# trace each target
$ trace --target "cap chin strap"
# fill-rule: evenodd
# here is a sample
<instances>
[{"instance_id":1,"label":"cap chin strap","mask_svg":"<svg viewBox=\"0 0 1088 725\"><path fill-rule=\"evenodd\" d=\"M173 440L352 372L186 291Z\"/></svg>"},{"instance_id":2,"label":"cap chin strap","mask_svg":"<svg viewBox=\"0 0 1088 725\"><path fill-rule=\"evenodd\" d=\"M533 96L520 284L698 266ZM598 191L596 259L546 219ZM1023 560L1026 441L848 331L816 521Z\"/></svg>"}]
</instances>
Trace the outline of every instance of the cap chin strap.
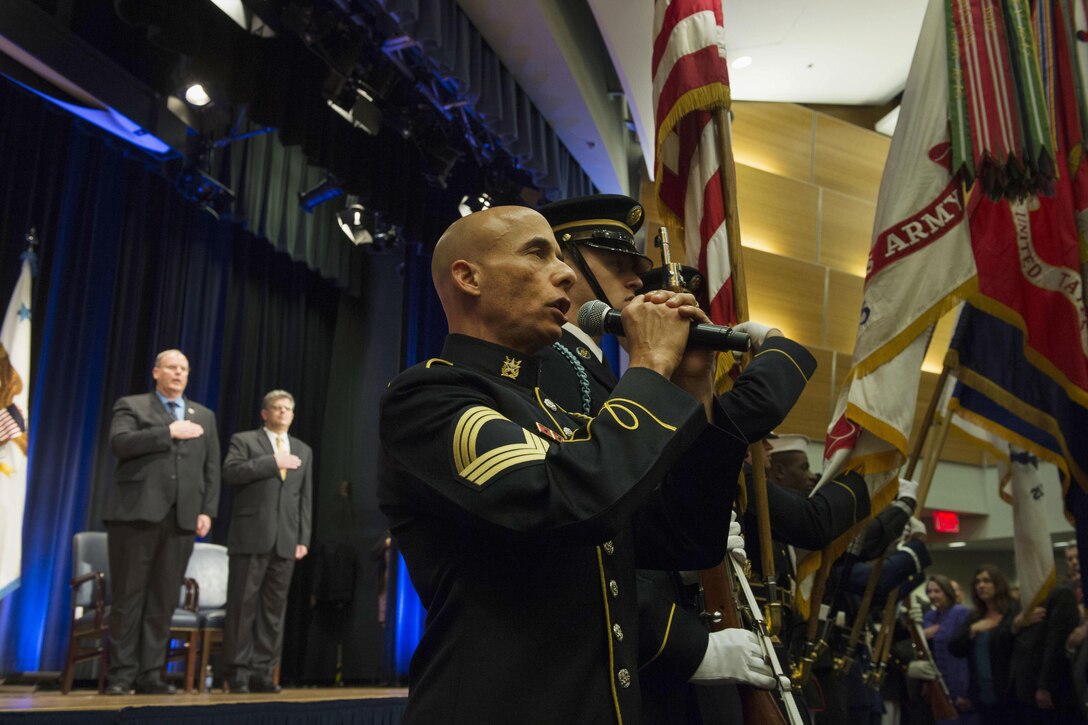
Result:
<instances>
[{"instance_id":1,"label":"cap chin strap","mask_svg":"<svg viewBox=\"0 0 1088 725\"><path fill-rule=\"evenodd\" d=\"M598 281L575 243L568 242L563 245L564 249L568 252L580 272L588 283L598 299L611 307L612 303L604 292Z\"/></svg>"}]
</instances>

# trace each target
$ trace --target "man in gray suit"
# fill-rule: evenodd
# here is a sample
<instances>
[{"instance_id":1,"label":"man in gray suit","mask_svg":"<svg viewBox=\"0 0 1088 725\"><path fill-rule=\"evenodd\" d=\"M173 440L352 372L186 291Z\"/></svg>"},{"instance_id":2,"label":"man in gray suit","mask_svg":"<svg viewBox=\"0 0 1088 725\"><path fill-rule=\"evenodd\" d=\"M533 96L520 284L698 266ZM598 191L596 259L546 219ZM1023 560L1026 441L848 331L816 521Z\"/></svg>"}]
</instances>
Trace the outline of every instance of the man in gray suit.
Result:
<instances>
[{"instance_id":1,"label":"man in gray suit","mask_svg":"<svg viewBox=\"0 0 1088 725\"><path fill-rule=\"evenodd\" d=\"M265 395L261 415L265 426L256 430L237 433L231 439L223 470L224 482L237 486L233 501L233 512L228 536L229 566L228 598L223 647L224 668L232 692L279 692L272 675L280 655L287 596L295 561L306 556L310 542L311 522L312 452L309 446L287 433L294 416L295 399L285 390L274 390Z\"/></svg>"},{"instance_id":2,"label":"man in gray suit","mask_svg":"<svg viewBox=\"0 0 1088 725\"><path fill-rule=\"evenodd\" d=\"M174 694L174 686L163 683L158 674L163 665L170 623L196 534L206 536L218 507L220 480L220 446L213 412L183 396L189 377L189 360L178 349L158 353L152 372L156 387L152 392L120 398L114 406L109 443L118 460L115 493L104 518L107 527L112 601L109 622L110 654L108 694L125 695L133 686L139 694Z\"/></svg>"}]
</instances>

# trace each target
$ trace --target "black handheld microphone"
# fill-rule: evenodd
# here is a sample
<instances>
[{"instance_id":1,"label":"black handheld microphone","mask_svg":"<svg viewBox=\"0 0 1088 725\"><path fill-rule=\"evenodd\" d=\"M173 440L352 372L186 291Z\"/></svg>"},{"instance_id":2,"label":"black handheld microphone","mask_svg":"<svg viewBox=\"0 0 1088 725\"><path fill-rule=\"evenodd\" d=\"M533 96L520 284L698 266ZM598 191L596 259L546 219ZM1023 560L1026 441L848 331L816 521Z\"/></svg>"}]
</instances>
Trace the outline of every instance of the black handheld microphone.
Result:
<instances>
[{"instance_id":1,"label":"black handheld microphone","mask_svg":"<svg viewBox=\"0 0 1088 725\"><path fill-rule=\"evenodd\" d=\"M688 341L688 347L725 351L746 352L750 347L750 337L745 333L739 332L729 327L707 323L692 323ZM616 335L624 336L621 313L599 300L592 300L585 303L580 307L578 317L578 327L591 336L596 336L606 332Z\"/></svg>"}]
</instances>

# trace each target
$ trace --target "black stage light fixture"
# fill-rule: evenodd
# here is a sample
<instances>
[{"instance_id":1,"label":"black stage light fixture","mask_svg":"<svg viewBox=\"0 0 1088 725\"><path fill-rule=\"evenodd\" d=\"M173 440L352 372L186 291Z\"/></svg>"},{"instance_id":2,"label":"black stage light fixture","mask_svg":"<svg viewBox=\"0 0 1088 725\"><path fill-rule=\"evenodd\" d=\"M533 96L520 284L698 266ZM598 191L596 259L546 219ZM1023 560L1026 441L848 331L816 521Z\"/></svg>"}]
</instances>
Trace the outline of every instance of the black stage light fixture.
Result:
<instances>
[{"instance_id":1,"label":"black stage light fixture","mask_svg":"<svg viewBox=\"0 0 1088 725\"><path fill-rule=\"evenodd\" d=\"M467 195L463 196L458 206L458 211L462 217L468 216L472 213L484 210L490 208L493 202L489 194L485 192L474 196Z\"/></svg>"},{"instance_id":2,"label":"black stage light fixture","mask_svg":"<svg viewBox=\"0 0 1088 725\"><path fill-rule=\"evenodd\" d=\"M194 166L186 166L175 179L175 185L186 198L217 218L229 218L235 196L231 190L214 178Z\"/></svg>"},{"instance_id":3,"label":"black stage light fixture","mask_svg":"<svg viewBox=\"0 0 1088 725\"><path fill-rule=\"evenodd\" d=\"M337 214L337 221L340 228L352 243L356 246L373 243L374 239L370 231L365 228L366 209L360 204L356 202L349 204Z\"/></svg>"},{"instance_id":4,"label":"black stage light fixture","mask_svg":"<svg viewBox=\"0 0 1088 725\"><path fill-rule=\"evenodd\" d=\"M321 204L344 194L344 190L340 186L335 177L330 174L309 190L298 193L299 203L302 209L306 212L312 214L314 209Z\"/></svg>"},{"instance_id":5,"label":"black stage light fixture","mask_svg":"<svg viewBox=\"0 0 1088 725\"><path fill-rule=\"evenodd\" d=\"M382 123L382 112L374 102L373 98L365 89L355 86L349 82L345 82L339 91L333 94L326 102L330 108L355 128L360 129L373 136L379 133Z\"/></svg>"}]
</instances>

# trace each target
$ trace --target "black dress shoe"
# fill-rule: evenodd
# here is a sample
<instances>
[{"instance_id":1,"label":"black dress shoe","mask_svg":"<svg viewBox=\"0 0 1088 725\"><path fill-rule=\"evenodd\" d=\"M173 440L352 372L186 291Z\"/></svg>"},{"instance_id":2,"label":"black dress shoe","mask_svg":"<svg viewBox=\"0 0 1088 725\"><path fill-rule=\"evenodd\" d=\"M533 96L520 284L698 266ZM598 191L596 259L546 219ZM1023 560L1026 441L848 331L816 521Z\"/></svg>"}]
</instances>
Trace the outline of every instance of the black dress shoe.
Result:
<instances>
[{"instance_id":1,"label":"black dress shoe","mask_svg":"<svg viewBox=\"0 0 1088 725\"><path fill-rule=\"evenodd\" d=\"M258 678L251 681L249 688L251 692L266 693L279 693L283 689L270 678Z\"/></svg>"},{"instance_id":2,"label":"black dress shoe","mask_svg":"<svg viewBox=\"0 0 1088 725\"><path fill-rule=\"evenodd\" d=\"M248 679L234 678L227 678L227 687L232 694L247 694L251 692Z\"/></svg>"},{"instance_id":3,"label":"black dress shoe","mask_svg":"<svg viewBox=\"0 0 1088 725\"><path fill-rule=\"evenodd\" d=\"M164 682L157 678L153 678L142 681L138 681L135 686L135 690L136 694L149 695L174 695L177 691L175 686Z\"/></svg>"},{"instance_id":4,"label":"black dress shoe","mask_svg":"<svg viewBox=\"0 0 1088 725\"><path fill-rule=\"evenodd\" d=\"M104 695L117 696L129 694L131 688L127 686L118 684L110 684L105 690Z\"/></svg>"}]
</instances>

